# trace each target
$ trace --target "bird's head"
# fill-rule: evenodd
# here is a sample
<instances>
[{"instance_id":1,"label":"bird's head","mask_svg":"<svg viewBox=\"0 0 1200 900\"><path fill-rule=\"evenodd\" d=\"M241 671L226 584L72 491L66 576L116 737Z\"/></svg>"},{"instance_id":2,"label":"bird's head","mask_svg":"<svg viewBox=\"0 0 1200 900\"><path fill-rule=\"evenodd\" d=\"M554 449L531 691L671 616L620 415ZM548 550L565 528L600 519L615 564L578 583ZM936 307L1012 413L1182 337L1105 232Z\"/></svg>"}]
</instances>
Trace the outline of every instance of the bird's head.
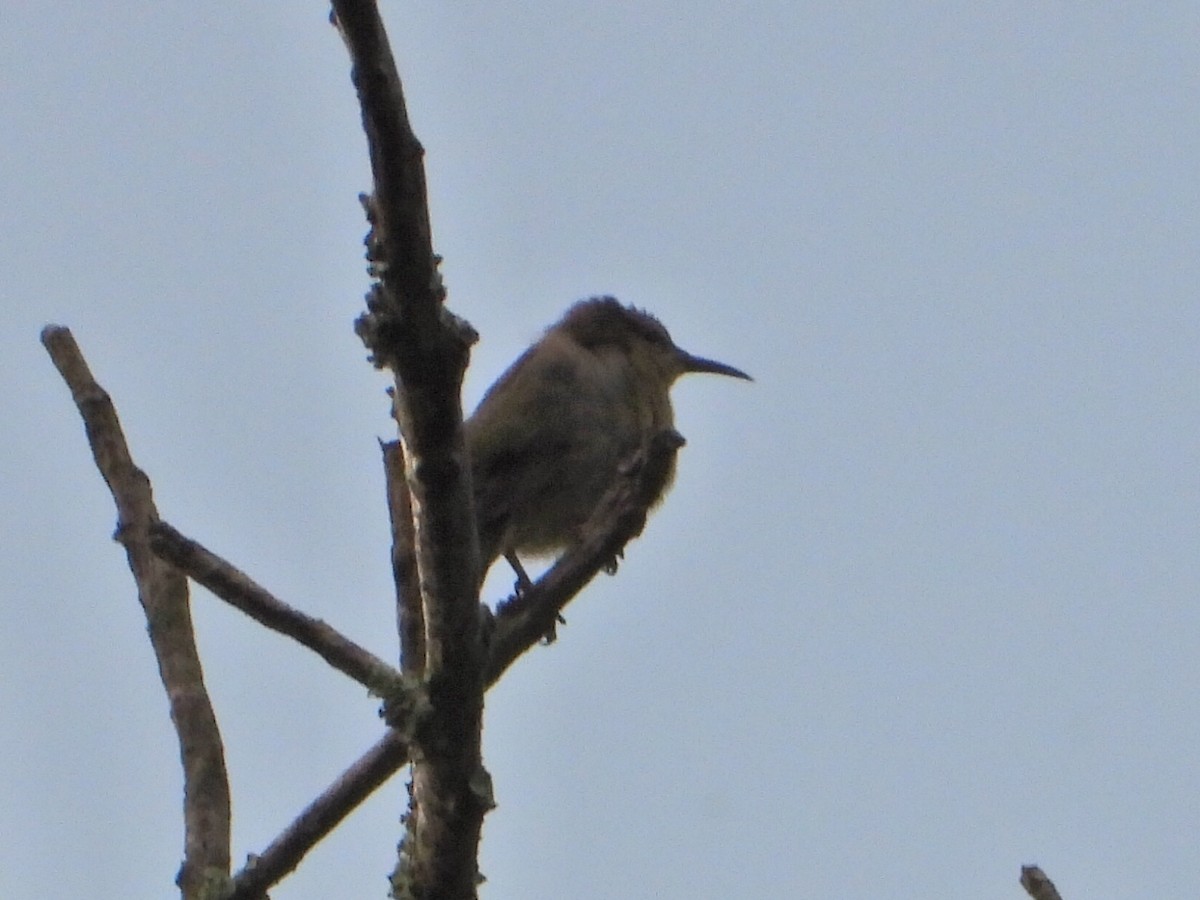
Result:
<instances>
[{"instance_id":1,"label":"bird's head","mask_svg":"<svg viewBox=\"0 0 1200 900\"><path fill-rule=\"evenodd\" d=\"M556 326L583 348L597 354L618 353L626 355L635 370L655 379L667 387L684 373L710 373L751 380L750 376L735 367L710 359L694 355L677 346L662 323L649 313L622 304L613 297L598 297L581 301L572 306Z\"/></svg>"}]
</instances>

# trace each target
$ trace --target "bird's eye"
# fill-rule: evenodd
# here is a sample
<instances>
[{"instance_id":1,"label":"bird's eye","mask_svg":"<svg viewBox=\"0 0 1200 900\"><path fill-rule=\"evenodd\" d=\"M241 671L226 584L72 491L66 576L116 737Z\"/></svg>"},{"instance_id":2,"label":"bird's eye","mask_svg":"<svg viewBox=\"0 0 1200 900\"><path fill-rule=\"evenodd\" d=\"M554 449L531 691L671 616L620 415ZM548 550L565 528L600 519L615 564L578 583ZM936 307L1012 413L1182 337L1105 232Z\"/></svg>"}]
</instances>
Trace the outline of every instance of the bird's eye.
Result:
<instances>
[{"instance_id":1,"label":"bird's eye","mask_svg":"<svg viewBox=\"0 0 1200 900\"><path fill-rule=\"evenodd\" d=\"M648 313L643 312L640 316L640 331L645 340L653 344L672 347L673 343L665 327L654 317Z\"/></svg>"}]
</instances>

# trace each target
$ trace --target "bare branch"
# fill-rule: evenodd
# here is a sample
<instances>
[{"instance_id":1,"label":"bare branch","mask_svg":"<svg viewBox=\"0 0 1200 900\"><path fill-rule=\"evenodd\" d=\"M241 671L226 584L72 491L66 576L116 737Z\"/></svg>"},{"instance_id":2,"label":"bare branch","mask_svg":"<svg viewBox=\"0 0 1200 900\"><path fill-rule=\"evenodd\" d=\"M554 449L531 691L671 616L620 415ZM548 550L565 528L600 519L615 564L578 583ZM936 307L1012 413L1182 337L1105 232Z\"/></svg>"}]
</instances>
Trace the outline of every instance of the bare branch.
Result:
<instances>
[{"instance_id":1,"label":"bare branch","mask_svg":"<svg viewBox=\"0 0 1200 900\"><path fill-rule=\"evenodd\" d=\"M685 441L677 431L667 430L657 435L646 448L639 450L622 468L622 477L606 493L584 527L582 540L552 566L538 582L515 598L499 606L496 613L485 676L487 685L493 684L518 657L553 629L558 615L568 602L602 569L613 564L622 553L626 544L642 532L650 507L661 494L672 473L676 454Z\"/></svg>"},{"instance_id":2,"label":"bare branch","mask_svg":"<svg viewBox=\"0 0 1200 900\"><path fill-rule=\"evenodd\" d=\"M365 686L378 696L387 696L400 681L400 674L396 669L346 637L325 622L305 614L281 601L239 569L164 522L158 521L150 527L150 546L153 552L221 598L268 628L292 638L317 653L332 666Z\"/></svg>"},{"instance_id":3,"label":"bare branch","mask_svg":"<svg viewBox=\"0 0 1200 900\"><path fill-rule=\"evenodd\" d=\"M160 557L177 565L184 573L260 623L311 648L332 665L385 699L385 715L392 730L348 769L288 826L261 854L255 856L235 878L232 897L255 898L295 869L306 853L410 759L409 746L428 715L428 701L423 688L328 625L283 603L231 564L186 537L166 523L159 522L151 527L151 547Z\"/></svg>"},{"instance_id":4,"label":"bare branch","mask_svg":"<svg viewBox=\"0 0 1200 900\"><path fill-rule=\"evenodd\" d=\"M373 248L383 255L370 255L397 303L404 306L406 313L421 320L413 326L428 340L438 329L438 311L444 297L433 251L423 162L424 150L409 123L402 87L384 27L373 0L334 0L332 20L345 42L352 61L351 77L358 93L374 182L374 197L369 213L374 229ZM379 364L391 367L394 360L381 358Z\"/></svg>"},{"instance_id":5,"label":"bare branch","mask_svg":"<svg viewBox=\"0 0 1200 900\"><path fill-rule=\"evenodd\" d=\"M269 888L295 869L307 852L329 833L354 809L408 761L409 749L403 737L395 731L390 731L310 804L261 854L251 857L244 869L234 877L232 892L226 900L257 900Z\"/></svg>"},{"instance_id":6,"label":"bare branch","mask_svg":"<svg viewBox=\"0 0 1200 900\"><path fill-rule=\"evenodd\" d=\"M565 605L643 529L651 503L659 495L684 439L675 431L666 431L621 467L622 479L609 490L584 528L584 540L560 560L527 592L499 608L490 645L491 655L486 672L488 685L494 684L513 661L546 634ZM349 811L409 760L405 735L412 736L418 727L416 705L424 701L410 694L388 703L388 720L403 730L388 736L356 763L236 878L235 898L249 898L277 882L295 868L305 853L329 832ZM327 626L285 605L228 563L161 522L152 528L152 546L193 578L257 620L312 647L335 666L370 687L373 679L396 681L398 673ZM385 464L390 478L400 461L399 444L384 445ZM403 527L407 519L393 508L393 528ZM322 637L309 639L304 632L315 628ZM402 592L407 581L397 572L398 589ZM333 642L329 647L313 646L326 643L326 631ZM337 662L338 655L345 655L349 661Z\"/></svg>"},{"instance_id":7,"label":"bare branch","mask_svg":"<svg viewBox=\"0 0 1200 900\"><path fill-rule=\"evenodd\" d=\"M149 531L158 518L148 477L132 460L112 400L93 377L69 329L59 326L46 326L40 338L68 386L82 417L94 459L114 498L118 514L117 539L124 545L148 624L148 630L179 741L184 780L185 856L177 881L185 898L199 898L213 881L228 877L230 866L230 795L219 728L206 690L191 623L186 577L150 552Z\"/></svg>"},{"instance_id":8,"label":"bare branch","mask_svg":"<svg viewBox=\"0 0 1200 900\"><path fill-rule=\"evenodd\" d=\"M368 311L355 325L377 364L391 369L396 377L396 416L404 445L405 473L415 524L415 545L425 631L425 675L433 712L413 772L410 828L393 881L393 890L422 897L475 898L476 859L483 814L491 803L480 747L483 700L483 655L478 598L479 552L471 500L470 468L462 432L461 384L475 331L443 309L444 292L432 247L421 147L408 122L402 87L376 6L369 0L333 0L334 18L350 53L374 178L374 194L366 204L372 227L367 246L373 274L381 279L368 294Z\"/></svg>"},{"instance_id":9,"label":"bare branch","mask_svg":"<svg viewBox=\"0 0 1200 900\"><path fill-rule=\"evenodd\" d=\"M396 440L382 444L392 539L392 563L397 602L397 621L400 638L402 671L406 674L417 675L423 672L425 667L425 649L424 620L417 569L412 512L404 470L404 457L402 444Z\"/></svg>"},{"instance_id":10,"label":"bare branch","mask_svg":"<svg viewBox=\"0 0 1200 900\"><path fill-rule=\"evenodd\" d=\"M413 707L424 701L397 695L405 686L397 671L326 624L283 603L234 566L160 520L150 506L150 524L142 526L142 542L132 544L134 514L121 514L121 533L132 555L134 545L173 564L178 571L150 558L150 562L184 587L183 572L257 621L312 648L335 667L389 699L389 723L399 725L355 763L235 878L233 898L254 898L293 870L306 853L352 810L409 760L409 743L419 726ZM606 496L586 527L582 543L552 568L528 593L499 609L488 671L488 684L494 683L509 664L550 629L558 612L601 568L610 563L644 526L648 505L659 493L682 439L674 432L665 432L644 452L640 452L622 469L625 476ZM90 400L85 386L91 381L85 367L67 383L84 385L79 408L107 410L112 422L85 413L90 434L115 434L120 448L124 446L110 401L98 386ZM126 472L117 461L100 465L107 480L119 483L126 479L146 481L125 452ZM486 775L481 769L468 788L481 804L490 798ZM384 452L391 474L400 462L398 445L395 453ZM93 447L107 446L107 440L93 439ZM402 514L393 521L400 526L407 520ZM70 339L65 331L54 340Z\"/></svg>"},{"instance_id":11,"label":"bare branch","mask_svg":"<svg viewBox=\"0 0 1200 900\"><path fill-rule=\"evenodd\" d=\"M1062 900L1061 896L1053 883L1038 866L1022 866L1021 872L1020 883L1029 895L1036 900Z\"/></svg>"}]
</instances>

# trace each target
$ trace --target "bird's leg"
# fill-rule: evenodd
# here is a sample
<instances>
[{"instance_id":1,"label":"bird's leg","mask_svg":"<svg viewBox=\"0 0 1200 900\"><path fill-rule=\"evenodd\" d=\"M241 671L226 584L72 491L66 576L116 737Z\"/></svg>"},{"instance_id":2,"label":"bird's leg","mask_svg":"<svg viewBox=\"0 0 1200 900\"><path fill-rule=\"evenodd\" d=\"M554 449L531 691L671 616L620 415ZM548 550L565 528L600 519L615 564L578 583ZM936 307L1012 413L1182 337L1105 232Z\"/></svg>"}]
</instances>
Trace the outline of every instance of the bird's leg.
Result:
<instances>
[{"instance_id":1,"label":"bird's leg","mask_svg":"<svg viewBox=\"0 0 1200 900\"><path fill-rule=\"evenodd\" d=\"M517 577L514 587L514 591L518 597L533 587L532 582L516 554L515 551L508 551L503 556L512 568ZM543 645L554 643L557 638L556 629L558 625L553 623L541 640ZM556 617L558 624L567 624L565 619L559 612Z\"/></svg>"},{"instance_id":2,"label":"bird's leg","mask_svg":"<svg viewBox=\"0 0 1200 900\"><path fill-rule=\"evenodd\" d=\"M517 579L514 585L514 590L517 596L523 594L533 586L532 582L516 554L515 551L506 551L503 556L510 565L517 577Z\"/></svg>"}]
</instances>

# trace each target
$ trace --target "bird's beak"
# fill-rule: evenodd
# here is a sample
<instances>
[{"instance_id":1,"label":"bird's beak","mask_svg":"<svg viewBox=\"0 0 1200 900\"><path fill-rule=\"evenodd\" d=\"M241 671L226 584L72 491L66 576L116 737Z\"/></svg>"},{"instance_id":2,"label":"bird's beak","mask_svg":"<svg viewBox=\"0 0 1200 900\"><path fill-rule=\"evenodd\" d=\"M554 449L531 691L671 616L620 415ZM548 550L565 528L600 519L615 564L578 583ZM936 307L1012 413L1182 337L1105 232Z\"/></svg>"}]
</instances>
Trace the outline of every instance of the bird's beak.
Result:
<instances>
[{"instance_id":1,"label":"bird's beak","mask_svg":"<svg viewBox=\"0 0 1200 900\"><path fill-rule=\"evenodd\" d=\"M692 355L680 349L679 358L682 373L713 373L752 381L754 379L744 372L732 366L709 359Z\"/></svg>"}]
</instances>

